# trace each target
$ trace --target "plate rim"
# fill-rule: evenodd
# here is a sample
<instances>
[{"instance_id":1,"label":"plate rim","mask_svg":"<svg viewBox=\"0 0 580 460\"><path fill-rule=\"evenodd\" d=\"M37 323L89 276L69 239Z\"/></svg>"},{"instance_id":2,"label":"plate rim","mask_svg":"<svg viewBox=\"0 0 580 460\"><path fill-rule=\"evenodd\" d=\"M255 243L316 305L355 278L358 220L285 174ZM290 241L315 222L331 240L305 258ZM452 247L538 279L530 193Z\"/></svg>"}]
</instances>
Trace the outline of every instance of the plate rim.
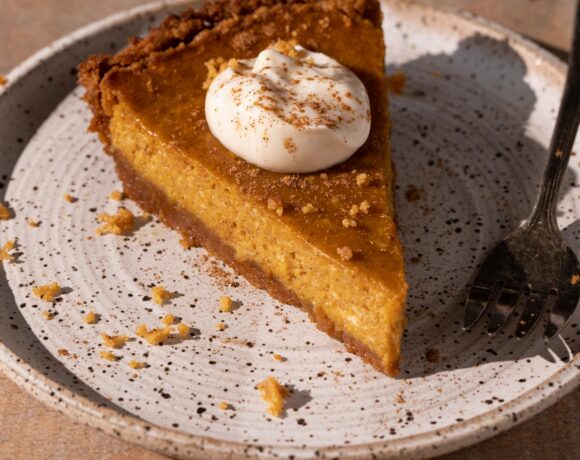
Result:
<instances>
[{"instance_id":1,"label":"plate rim","mask_svg":"<svg viewBox=\"0 0 580 460\"><path fill-rule=\"evenodd\" d=\"M124 415L111 408L102 407L87 398L59 385L17 356L0 338L0 371L18 386L48 406L78 421L129 442L181 458L197 458L200 454L209 459L275 458L260 454L265 449L276 450L277 446L253 445L186 433L149 423L133 415ZM425 458L450 452L480 442L529 419L569 393L580 384L580 373L574 369L580 364L580 353L554 374L519 397L480 415L441 429L436 429L394 440L350 446L329 446L318 449L322 453L330 455L346 454L350 458L368 458L372 453L380 454L382 458L401 457ZM201 4L204 0L161 0L124 10L88 24L52 42L18 65L7 74L8 84L0 89L0 105L4 93L43 62L62 52L78 41L91 38L95 34L140 16L159 12L166 8ZM477 15L452 7L436 7L420 4L413 0L380 0L382 5L400 5L447 17L454 22L468 25L482 34L507 41L517 50L540 59L545 65L534 69L560 84L564 81L567 66L550 52L513 31ZM302 449L292 446L281 448L288 453ZM58 388L58 396L50 395Z\"/></svg>"}]
</instances>

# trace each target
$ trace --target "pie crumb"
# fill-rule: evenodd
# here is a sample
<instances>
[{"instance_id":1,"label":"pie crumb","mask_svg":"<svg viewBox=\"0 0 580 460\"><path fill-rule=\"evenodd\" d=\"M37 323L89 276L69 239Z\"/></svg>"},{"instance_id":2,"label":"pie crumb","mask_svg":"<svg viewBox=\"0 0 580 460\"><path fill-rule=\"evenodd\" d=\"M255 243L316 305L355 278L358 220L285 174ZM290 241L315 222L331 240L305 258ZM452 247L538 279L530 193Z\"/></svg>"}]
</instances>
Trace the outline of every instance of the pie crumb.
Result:
<instances>
[{"instance_id":1,"label":"pie crumb","mask_svg":"<svg viewBox=\"0 0 580 460\"><path fill-rule=\"evenodd\" d=\"M96 324L98 321L98 315L93 312L94 311L89 311L84 317L84 323L87 324Z\"/></svg>"},{"instance_id":2,"label":"pie crumb","mask_svg":"<svg viewBox=\"0 0 580 460\"><path fill-rule=\"evenodd\" d=\"M274 361L275 360L280 362L284 360L283 356L277 353L273 354Z\"/></svg>"},{"instance_id":3,"label":"pie crumb","mask_svg":"<svg viewBox=\"0 0 580 460\"><path fill-rule=\"evenodd\" d=\"M40 226L39 222L32 219L28 219L27 222L28 226L32 228L36 228Z\"/></svg>"},{"instance_id":4,"label":"pie crumb","mask_svg":"<svg viewBox=\"0 0 580 460\"><path fill-rule=\"evenodd\" d=\"M69 351L66 349L62 348L62 349L57 350L58 355L61 356L65 356L63 357L69 356Z\"/></svg>"},{"instance_id":5,"label":"pie crumb","mask_svg":"<svg viewBox=\"0 0 580 460\"><path fill-rule=\"evenodd\" d=\"M42 300L48 302L53 302L60 292L61 288L59 284L55 282L49 284L33 287L33 295Z\"/></svg>"},{"instance_id":6,"label":"pie crumb","mask_svg":"<svg viewBox=\"0 0 580 460\"><path fill-rule=\"evenodd\" d=\"M161 305L162 305L168 301L171 297L171 292L167 291L163 286L159 285L160 286L156 286L151 289L151 295L152 299L156 304Z\"/></svg>"},{"instance_id":7,"label":"pie crumb","mask_svg":"<svg viewBox=\"0 0 580 460\"><path fill-rule=\"evenodd\" d=\"M317 209L310 203L307 204L301 208L302 213L305 214L312 214L317 212Z\"/></svg>"},{"instance_id":8,"label":"pie crumb","mask_svg":"<svg viewBox=\"0 0 580 460\"><path fill-rule=\"evenodd\" d=\"M190 327L183 323L179 323L177 326L177 331L179 336L183 338L188 336L188 335L190 331Z\"/></svg>"},{"instance_id":9,"label":"pie crumb","mask_svg":"<svg viewBox=\"0 0 580 460\"><path fill-rule=\"evenodd\" d=\"M114 190L109 196L110 199L114 201L122 201L124 198L124 194L122 191L118 190Z\"/></svg>"},{"instance_id":10,"label":"pie crumb","mask_svg":"<svg viewBox=\"0 0 580 460\"><path fill-rule=\"evenodd\" d=\"M112 353L113 352L109 351L102 350L99 354L101 358L108 361L112 361L114 362L119 360L120 358Z\"/></svg>"},{"instance_id":11,"label":"pie crumb","mask_svg":"<svg viewBox=\"0 0 580 460\"><path fill-rule=\"evenodd\" d=\"M337 252L341 259L341 260L346 261L352 259L353 255L352 250L347 246L343 246L345 247L341 247L337 248Z\"/></svg>"},{"instance_id":12,"label":"pie crumb","mask_svg":"<svg viewBox=\"0 0 580 460\"><path fill-rule=\"evenodd\" d=\"M63 198L69 203L73 203L77 201L77 198L67 193L68 194L64 194Z\"/></svg>"},{"instance_id":13,"label":"pie crumb","mask_svg":"<svg viewBox=\"0 0 580 460\"><path fill-rule=\"evenodd\" d=\"M284 211L283 203L281 199L277 198L268 198L267 201L267 208L270 210L275 211L278 216L282 216Z\"/></svg>"},{"instance_id":14,"label":"pie crumb","mask_svg":"<svg viewBox=\"0 0 580 460\"><path fill-rule=\"evenodd\" d=\"M52 320L55 316L54 312L52 312L48 310L44 310L42 313L43 317L46 321L48 321Z\"/></svg>"},{"instance_id":15,"label":"pie crumb","mask_svg":"<svg viewBox=\"0 0 580 460\"><path fill-rule=\"evenodd\" d=\"M359 208L360 212L361 212L364 214L368 214L369 210L370 210L370 206L369 202L365 200L360 203Z\"/></svg>"},{"instance_id":16,"label":"pie crumb","mask_svg":"<svg viewBox=\"0 0 580 460\"><path fill-rule=\"evenodd\" d=\"M230 407L229 403L223 401L219 403L219 409L223 411L228 410Z\"/></svg>"},{"instance_id":17,"label":"pie crumb","mask_svg":"<svg viewBox=\"0 0 580 460\"><path fill-rule=\"evenodd\" d=\"M133 369L142 369L146 367L146 363L140 361L134 360L130 360L128 363L129 367L130 367Z\"/></svg>"},{"instance_id":18,"label":"pie crumb","mask_svg":"<svg viewBox=\"0 0 580 460\"><path fill-rule=\"evenodd\" d=\"M348 218L344 218L342 221L342 225L347 228L352 228L357 227L357 223L354 219Z\"/></svg>"},{"instance_id":19,"label":"pie crumb","mask_svg":"<svg viewBox=\"0 0 580 460\"><path fill-rule=\"evenodd\" d=\"M230 68L235 71L238 68L239 64L238 60L234 58L230 59L226 62L224 58L220 57L216 58L213 58L204 63L207 69L207 76L202 86L202 89L207 90L210 86L212 82L220 73L228 68Z\"/></svg>"},{"instance_id":20,"label":"pie crumb","mask_svg":"<svg viewBox=\"0 0 580 460\"><path fill-rule=\"evenodd\" d=\"M145 339L149 344L154 345L158 345L171 336L171 329L169 325L166 325L162 328L154 328L149 331L144 324L137 327L136 335Z\"/></svg>"},{"instance_id":21,"label":"pie crumb","mask_svg":"<svg viewBox=\"0 0 580 460\"><path fill-rule=\"evenodd\" d=\"M127 336L122 336L110 335L103 333L100 334L100 335L103 341L103 344L108 347L115 348L119 348L123 347L126 342L127 342L128 338Z\"/></svg>"},{"instance_id":22,"label":"pie crumb","mask_svg":"<svg viewBox=\"0 0 580 460\"><path fill-rule=\"evenodd\" d=\"M125 208L121 207L114 216L106 213L103 213L98 216L98 220L104 224L96 230L96 235L101 236L106 234L121 235L126 234L134 228L135 216L130 211Z\"/></svg>"},{"instance_id":23,"label":"pie crumb","mask_svg":"<svg viewBox=\"0 0 580 460\"><path fill-rule=\"evenodd\" d=\"M368 180L368 178L367 174L363 173L361 173L356 176L356 183L358 186L362 186L366 184Z\"/></svg>"},{"instance_id":24,"label":"pie crumb","mask_svg":"<svg viewBox=\"0 0 580 460\"><path fill-rule=\"evenodd\" d=\"M8 80L7 79L4 75L0 74L0 87L1 87L7 84Z\"/></svg>"},{"instance_id":25,"label":"pie crumb","mask_svg":"<svg viewBox=\"0 0 580 460\"><path fill-rule=\"evenodd\" d=\"M351 207L350 211L349 209L349 215L354 218L355 217L357 216L360 210L358 206L359 205L354 204Z\"/></svg>"},{"instance_id":26,"label":"pie crumb","mask_svg":"<svg viewBox=\"0 0 580 460\"><path fill-rule=\"evenodd\" d=\"M222 322L220 322L216 324L215 327L216 330L221 331L225 330L226 325Z\"/></svg>"},{"instance_id":27,"label":"pie crumb","mask_svg":"<svg viewBox=\"0 0 580 460\"><path fill-rule=\"evenodd\" d=\"M289 392L288 389L283 386L273 377L268 377L257 385L257 387L260 392L262 399L268 403L267 412L271 415L277 417L281 416L284 408L284 404Z\"/></svg>"},{"instance_id":28,"label":"pie crumb","mask_svg":"<svg viewBox=\"0 0 580 460\"><path fill-rule=\"evenodd\" d=\"M571 284L574 285L578 284L580 281L580 275L578 274L574 274L571 279Z\"/></svg>"},{"instance_id":29,"label":"pie crumb","mask_svg":"<svg viewBox=\"0 0 580 460\"><path fill-rule=\"evenodd\" d=\"M220 312L231 312L233 307L233 303L232 299L228 296L221 296L220 299Z\"/></svg>"},{"instance_id":30,"label":"pie crumb","mask_svg":"<svg viewBox=\"0 0 580 460\"><path fill-rule=\"evenodd\" d=\"M11 212L7 206L1 202L0 203L0 220L9 220L11 217Z\"/></svg>"},{"instance_id":31,"label":"pie crumb","mask_svg":"<svg viewBox=\"0 0 580 460\"><path fill-rule=\"evenodd\" d=\"M0 261L4 261L11 262L13 261L15 257L8 252L15 248L15 244L13 240L8 240L0 249Z\"/></svg>"},{"instance_id":32,"label":"pie crumb","mask_svg":"<svg viewBox=\"0 0 580 460\"><path fill-rule=\"evenodd\" d=\"M165 315L162 320L162 323L166 325L172 325L175 321L175 317L173 314L169 313Z\"/></svg>"}]
</instances>

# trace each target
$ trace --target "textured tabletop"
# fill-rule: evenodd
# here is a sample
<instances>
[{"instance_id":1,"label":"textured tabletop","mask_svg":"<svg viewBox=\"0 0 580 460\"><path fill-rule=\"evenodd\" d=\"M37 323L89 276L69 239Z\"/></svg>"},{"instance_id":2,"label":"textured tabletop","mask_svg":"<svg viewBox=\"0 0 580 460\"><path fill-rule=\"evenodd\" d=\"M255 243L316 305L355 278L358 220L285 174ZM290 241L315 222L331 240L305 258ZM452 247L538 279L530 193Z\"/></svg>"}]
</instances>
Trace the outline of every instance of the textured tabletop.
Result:
<instances>
[{"instance_id":1,"label":"textured tabletop","mask_svg":"<svg viewBox=\"0 0 580 460\"><path fill-rule=\"evenodd\" d=\"M162 459L166 457L127 443L80 424L57 412L47 408L0 374L0 458L13 459L145 459ZM0 73L5 73L27 57L53 40L85 24L126 8L145 3L141 0L0 0ZM576 391L534 418L513 429L470 448L442 457L447 460L467 459L576 459L580 450L580 389ZM524 34L561 55L568 51L575 0L420 0L427 4L459 7L479 14Z\"/></svg>"}]
</instances>

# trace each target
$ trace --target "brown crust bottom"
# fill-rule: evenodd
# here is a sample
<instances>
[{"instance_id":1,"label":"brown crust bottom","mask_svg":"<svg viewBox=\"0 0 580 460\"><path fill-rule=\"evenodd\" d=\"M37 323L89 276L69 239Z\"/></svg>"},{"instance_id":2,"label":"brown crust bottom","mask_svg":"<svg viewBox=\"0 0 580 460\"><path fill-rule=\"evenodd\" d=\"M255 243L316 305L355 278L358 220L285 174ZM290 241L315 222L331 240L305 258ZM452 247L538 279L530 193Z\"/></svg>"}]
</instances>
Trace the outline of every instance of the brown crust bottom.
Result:
<instances>
[{"instance_id":1,"label":"brown crust bottom","mask_svg":"<svg viewBox=\"0 0 580 460\"><path fill-rule=\"evenodd\" d=\"M135 170L113 149L109 148L115 161L118 175L124 186L124 190L128 197L137 203L144 210L159 217L164 224L180 232L185 239L192 243L201 245L212 255L222 260L244 277L257 288L265 290L273 297L282 302L296 306L307 312L311 320L316 324L318 328L332 337L344 343L348 351L357 355L381 372L394 377L398 374L398 362L388 367L384 367L379 356L358 340L335 328L333 323L323 311L309 303L302 300L278 280L262 270L260 266L253 262L236 260L234 249L208 228L197 218L186 211L172 204L164 193L148 180L141 178Z\"/></svg>"}]
</instances>

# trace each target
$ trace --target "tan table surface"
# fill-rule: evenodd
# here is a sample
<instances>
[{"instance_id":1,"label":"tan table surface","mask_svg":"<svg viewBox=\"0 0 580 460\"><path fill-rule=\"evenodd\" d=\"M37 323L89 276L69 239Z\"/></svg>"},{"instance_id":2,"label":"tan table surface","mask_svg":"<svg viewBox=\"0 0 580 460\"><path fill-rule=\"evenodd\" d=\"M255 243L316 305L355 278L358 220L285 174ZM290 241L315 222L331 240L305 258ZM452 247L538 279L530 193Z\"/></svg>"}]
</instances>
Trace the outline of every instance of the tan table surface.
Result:
<instances>
[{"instance_id":1,"label":"tan table surface","mask_svg":"<svg viewBox=\"0 0 580 460\"><path fill-rule=\"evenodd\" d=\"M133 459L159 460L166 457L132 445L75 422L63 415L48 408L21 390L0 373L0 459ZM57 38L87 23L123 9L145 3L141 0L0 0L0 73L5 73L35 51ZM446 460L473 459L571 459L580 457L580 389L534 418L511 430L470 448L442 457ZM569 47L574 0L420 0L427 4L458 6L503 24L548 46L566 51Z\"/></svg>"}]
</instances>

